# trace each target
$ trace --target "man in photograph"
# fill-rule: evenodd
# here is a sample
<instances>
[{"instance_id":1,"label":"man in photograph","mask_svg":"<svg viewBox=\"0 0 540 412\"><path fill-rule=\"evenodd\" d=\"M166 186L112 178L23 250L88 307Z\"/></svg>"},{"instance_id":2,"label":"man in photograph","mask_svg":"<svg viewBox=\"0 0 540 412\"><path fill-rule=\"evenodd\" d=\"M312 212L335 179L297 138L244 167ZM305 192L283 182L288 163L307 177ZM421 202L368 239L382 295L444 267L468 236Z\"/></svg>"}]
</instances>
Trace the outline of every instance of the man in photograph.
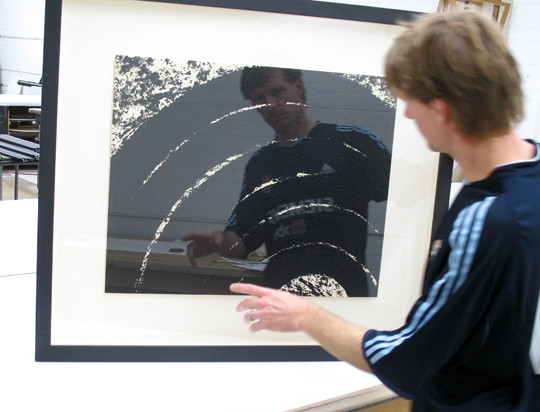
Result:
<instances>
[{"instance_id":1,"label":"man in photograph","mask_svg":"<svg viewBox=\"0 0 540 412\"><path fill-rule=\"evenodd\" d=\"M248 311L244 317L251 330L304 331L335 356L375 375L400 396L413 400L413 411L534 411L540 406L540 325L536 322L540 282L540 156L536 142L520 139L513 127L523 116L520 75L499 28L483 14L467 11L422 16L398 37L386 57L385 69L388 84L406 106L405 115L414 121L432 150L451 155L462 167L467 181L436 233L426 269L422 293L401 328L391 331L380 331L353 325L301 297L266 288L240 283L231 285L231 291L256 296L239 303L237 311Z\"/></svg>"},{"instance_id":2,"label":"man in photograph","mask_svg":"<svg viewBox=\"0 0 540 412\"><path fill-rule=\"evenodd\" d=\"M306 114L306 92L300 70L263 67L249 67L242 70L241 89L244 98L251 101L265 121L275 132L274 140L253 154L245 169L244 180L239 200L224 230L207 234L192 233L183 237L183 241L191 241L187 251L190 261L195 267L197 258L213 253L235 258L245 258L248 254L264 245L269 260L264 273L265 286L307 296L369 296L368 282L374 282L365 262L365 251L368 227L368 205L370 201L380 202L387 200L391 153L376 136L358 127L315 122Z\"/></svg>"}]
</instances>

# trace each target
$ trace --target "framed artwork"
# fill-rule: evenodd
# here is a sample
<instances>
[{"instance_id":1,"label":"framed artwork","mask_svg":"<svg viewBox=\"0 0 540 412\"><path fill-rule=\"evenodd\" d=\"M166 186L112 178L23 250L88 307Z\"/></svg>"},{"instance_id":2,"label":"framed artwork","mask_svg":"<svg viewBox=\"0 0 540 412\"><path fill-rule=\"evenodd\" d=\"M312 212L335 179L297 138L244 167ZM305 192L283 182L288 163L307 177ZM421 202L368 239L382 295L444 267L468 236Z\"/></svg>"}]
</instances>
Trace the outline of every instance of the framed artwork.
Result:
<instances>
[{"instance_id":1,"label":"framed artwork","mask_svg":"<svg viewBox=\"0 0 540 412\"><path fill-rule=\"evenodd\" d=\"M313 264L329 278L333 268L352 277L365 278L367 287L363 289L344 278L335 288L318 285L315 278L304 293L351 296L377 297L384 230L384 224L396 106L396 101L379 76L306 70L284 69L286 74L299 76L307 98L305 112L308 119L319 122L303 141L274 150L274 130L263 119L256 107L242 97L240 86L243 74L260 76L273 71L244 65L126 56L116 56L109 195L106 276L105 290L109 293L231 294L228 287L234 280L262 284L284 266L293 268L293 279L274 280L274 287L292 288L302 280L307 281L308 262L302 262L301 256L323 255L324 262ZM248 259L228 259L215 254L199 259L195 268L186 257L188 242L181 239L189 233L210 233L225 229L230 215L257 221L244 229L246 242L265 242L251 247ZM323 129L341 146L329 155L332 146L319 138ZM352 128L359 124L376 136L368 137ZM257 161L262 155L270 164L258 165ZM270 108L268 113L273 117L280 108ZM255 180L255 189L242 188ZM274 182L263 188L265 180ZM295 116L297 107L290 105ZM288 167L293 162L305 163ZM325 243L316 248L314 242ZM379 178L383 184L372 183Z\"/></svg>"},{"instance_id":2,"label":"framed artwork","mask_svg":"<svg viewBox=\"0 0 540 412\"><path fill-rule=\"evenodd\" d=\"M60 0L47 2L46 13L40 186L36 355L37 361L281 361L334 360L304 334L250 333L234 309L244 297L228 293L228 285L235 280L266 284L265 251L259 248L246 260L222 261L219 256L210 256L193 269L186 256L187 242L181 239L188 233L223 230L238 203L247 163L254 153L271 144L275 132L263 120L252 99L244 99L239 88L244 67L259 66L300 70L307 97L305 112L315 121L369 130L391 154L389 182L384 198L369 202L369 212L360 213L366 222L365 265L369 274L369 291L361 297L307 297L352 322L373 328L398 328L420 291L424 260L429 248L432 225L447 208L452 162L429 151L412 123L404 118L401 105L384 86L382 62L393 38L403 29L396 22L412 18L412 12L301 0L284 2L244 1L208 1ZM321 197L296 215L334 206ZM301 218L280 231L302 231ZM275 223L283 217L282 209L272 215ZM326 164L326 173L335 171L333 166ZM279 236L276 224L272 236Z\"/></svg>"}]
</instances>

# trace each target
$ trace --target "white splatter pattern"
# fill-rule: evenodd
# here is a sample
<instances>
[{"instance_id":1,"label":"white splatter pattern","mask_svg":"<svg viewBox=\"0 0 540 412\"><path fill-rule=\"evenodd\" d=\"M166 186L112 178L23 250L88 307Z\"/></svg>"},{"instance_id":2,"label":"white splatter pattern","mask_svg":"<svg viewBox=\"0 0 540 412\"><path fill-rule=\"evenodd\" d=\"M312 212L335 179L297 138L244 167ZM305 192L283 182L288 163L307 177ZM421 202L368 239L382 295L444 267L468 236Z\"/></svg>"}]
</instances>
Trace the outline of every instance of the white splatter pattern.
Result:
<instances>
[{"instance_id":1,"label":"white splatter pattern","mask_svg":"<svg viewBox=\"0 0 540 412\"><path fill-rule=\"evenodd\" d=\"M352 74L348 73L341 76L344 78L350 80L358 84L371 90L371 93L389 107L396 109L397 99L393 96L390 90L387 86L383 78L378 76L370 76L366 75Z\"/></svg>"},{"instance_id":2,"label":"white splatter pattern","mask_svg":"<svg viewBox=\"0 0 540 412\"><path fill-rule=\"evenodd\" d=\"M302 296L333 297L348 297L348 296L344 288L333 278L325 275L315 274L310 274L308 275L304 275L291 280L280 288L280 290Z\"/></svg>"},{"instance_id":3,"label":"white splatter pattern","mask_svg":"<svg viewBox=\"0 0 540 412\"><path fill-rule=\"evenodd\" d=\"M130 139L133 135L146 120L158 113L195 86L207 83L216 78L241 69L243 65L223 64L207 62L181 61L170 59L165 59L123 56L116 56L115 62L113 108L113 119L111 149L111 158L119 151L126 140Z\"/></svg>"}]
</instances>

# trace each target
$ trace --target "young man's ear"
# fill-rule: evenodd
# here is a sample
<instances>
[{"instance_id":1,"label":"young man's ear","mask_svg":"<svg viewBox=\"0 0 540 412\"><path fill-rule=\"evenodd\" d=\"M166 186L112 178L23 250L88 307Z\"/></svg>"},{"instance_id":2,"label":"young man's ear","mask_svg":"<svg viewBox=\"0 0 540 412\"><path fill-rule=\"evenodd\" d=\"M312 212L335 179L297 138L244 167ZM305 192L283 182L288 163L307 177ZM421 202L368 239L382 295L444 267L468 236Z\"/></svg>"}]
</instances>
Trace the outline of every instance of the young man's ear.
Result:
<instances>
[{"instance_id":1,"label":"young man's ear","mask_svg":"<svg viewBox=\"0 0 540 412\"><path fill-rule=\"evenodd\" d=\"M430 104L435 112L436 117L441 125L448 125L452 120L451 110L447 103L440 99L431 99Z\"/></svg>"}]
</instances>

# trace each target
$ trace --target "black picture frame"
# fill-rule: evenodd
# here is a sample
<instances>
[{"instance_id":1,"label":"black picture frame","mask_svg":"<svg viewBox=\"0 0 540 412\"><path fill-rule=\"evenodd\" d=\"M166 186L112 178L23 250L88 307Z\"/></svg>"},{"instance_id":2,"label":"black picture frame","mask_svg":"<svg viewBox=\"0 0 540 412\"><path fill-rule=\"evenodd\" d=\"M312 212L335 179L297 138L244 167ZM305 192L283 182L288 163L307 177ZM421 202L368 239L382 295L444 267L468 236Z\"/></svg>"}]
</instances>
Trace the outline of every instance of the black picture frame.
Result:
<instances>
[{"instance_id":1,"label":"black picture frame","mask_svg":"<svg viewBox=\"0 0 540 412\"><path fill-rule=\"evenodd\" d=\"M62 0L47 0L46 5L42 111L38 242L36 329L36 345L35 360L40 361L117 362L258 362L281 361L335 361L333 357L317 345L241 345L181 345L177 346L159 345L149 345L51 344L51 320L54 301L53 296L53 249L55 242L55 188L57 151L57 119L59 114L58 93L60 82L60 51L63 4ZM269 2L262 0L155 1L147 0L149 2L188 5L290 15L394 25L399 21L412 19L416 14L406 11L303 0L282 0ZM440 163L434 212L434 222L447 208L450 183L451 163L447 161ZM81 85L87 84L90 79L81 79Z\"/></svg>"}]
</instances>

